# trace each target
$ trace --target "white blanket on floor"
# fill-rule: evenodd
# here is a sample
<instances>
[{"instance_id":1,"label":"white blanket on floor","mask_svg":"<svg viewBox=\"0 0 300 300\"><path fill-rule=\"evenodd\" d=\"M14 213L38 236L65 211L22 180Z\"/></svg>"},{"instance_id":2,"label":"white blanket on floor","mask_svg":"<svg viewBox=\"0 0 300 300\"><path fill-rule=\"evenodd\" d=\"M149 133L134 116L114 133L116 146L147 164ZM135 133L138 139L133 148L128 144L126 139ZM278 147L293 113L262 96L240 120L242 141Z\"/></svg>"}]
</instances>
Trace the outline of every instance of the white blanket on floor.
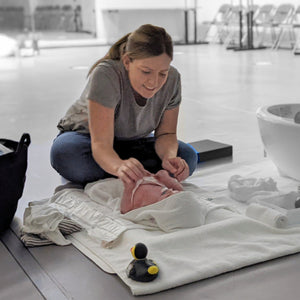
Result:
<instances>
[{"instance_id":1,"label":"white blanket on floor","mask_svg":"<svg viewBox=\"0 0 300 300\"><path fill-rule=\"evenodd\" d=\"M242 214L235 213L225 209L212 210L205 220L206 224L198 227L184 229L169 233L136 229L125 232L112 249L105 248L91 240L87 234L81 233L72 234L72 242L97 263L101 264L106 263L130 288L134 295L150 294L213 276L243 267L275 258L299 252L300 248L300 228L282 229L274 228L256 220L245 216L246 205L235 201L230 198L227 188L228 179L236 173L245 176L266 177L272 177L276 180L279 189L288 191L297 189L297 182L277 176L277 171L271 161L267 160L257 164L246 166L238 166L231 164L226 168L222 167L209 170L204 170L187 181L202 188L198 189L185 183L185 189L192 190L205 198L211 198L214 203L228 205L240 211ZM140 283L127 278L125 270L132 258L129 248L137 242L144 242L149 249L148 257L154 259L160 268L159 278L149 283Z\"/></svg>"},{"instance_id":2,"label":"white blanket on floor","mask_svg":"<svg viewBox=\"0 0 300 300\"><path fill-rule=\"evenodd\" d=\"M212 210L224 208L224 206L211 203L209 201L202 199L194 192L184 191L175 194L159 202L129 212L125 214L121 214L119 208L123 190L121 181L117 179L107 179L92 183L87 185L84 191L79 189L67 189L59 191L49 199L41 201L31 202L25 211L22 231L26 233L38 233L50 238L53 242L59 245L67 245L66 241L60 232L58 228L60 221L66 217L74 221L80 226L85 229L90 237L97 240L103 247L111 247L126 230L136 229L159 230L165 232L169 232L186 228L191 228L200 226L206 223L206 219Z\"/></svg>"},{"instance_id":3,"label":"white blanket on floor","mask_svg":"<svg viewBox=\"0 0 300 300\"><path fill-rule=\"evenodd\" d=\"M270 162L266 161L264 165L260 163L249 168L233 168L226 172L209 172L194 176L187 181L202 187L202 189L185 184L185 189L190 190L197 194L201 213L196 227L190 226L189 214L177 214L176 223L181 219L184 228L176 228L161 227L158 221L155 226L148 221L158 216L153 214L152 206L126 214L126 219L121 217L119 213L119 202L123 186L113 183L117 180L110 180L89 184L84 191L76 190L65 190L52 197L51 205L62 211L87 230L72 234L69 238L75 246L106 271L117 274L129 287L134 295L150 294L206 278L278 257L300 252L300 228L282 229L275 228L236 212L226 209L227 205L243 213L246 207L241 203L237 203L228 197L227 182L233 174L252 175L260 170L271 170L271 174L265 176L273 176L274 169L270 168ZM136 242L144 242L148 248L148 257L154 260L159 266L160 270L158 278L152 282L146 283L135 282L126 276L126 269L132 258L130 249ZM107 244L113 241L112 248L103 247L99 240L106 240ZM169 224L170 219L165 213L161 221L165 224ZM289 186L295 186L294 182L282 180ZM141 215L144 222L138 224L131 221L141 221ZM212 198L212 202L207 202L204 198ZM195 218L198 214L191 214L191 219ZM264 174L257 174L257 177L264 177ZM107 225L111 230L105 230ZM163 202L156 205L163 206Z\"/></svg>"}]
</instances>

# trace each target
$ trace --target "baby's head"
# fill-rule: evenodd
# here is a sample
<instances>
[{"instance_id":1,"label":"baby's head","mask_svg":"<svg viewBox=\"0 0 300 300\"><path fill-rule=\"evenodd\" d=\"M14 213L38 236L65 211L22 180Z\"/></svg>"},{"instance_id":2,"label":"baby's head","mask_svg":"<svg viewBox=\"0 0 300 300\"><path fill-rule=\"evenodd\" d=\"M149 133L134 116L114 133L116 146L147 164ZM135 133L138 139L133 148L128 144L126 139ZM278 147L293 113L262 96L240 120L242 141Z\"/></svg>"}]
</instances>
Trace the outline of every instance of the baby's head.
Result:
<instances>
[{"instance_id":1,"label":"baby's head","mask_svg":"<svg viewBox=\"0 0 300 300\"><path fill-rule=\"evenodd\" d=\"M125 213L131 210L152 204L153 204L183 190L182 185L174 178L170 176L168 172L164 170L160 170L158 173L146 176L139 180L133 185L129 185L125 184L123 196L121 204L121 212Z\"/></svg>"}]
</instances>

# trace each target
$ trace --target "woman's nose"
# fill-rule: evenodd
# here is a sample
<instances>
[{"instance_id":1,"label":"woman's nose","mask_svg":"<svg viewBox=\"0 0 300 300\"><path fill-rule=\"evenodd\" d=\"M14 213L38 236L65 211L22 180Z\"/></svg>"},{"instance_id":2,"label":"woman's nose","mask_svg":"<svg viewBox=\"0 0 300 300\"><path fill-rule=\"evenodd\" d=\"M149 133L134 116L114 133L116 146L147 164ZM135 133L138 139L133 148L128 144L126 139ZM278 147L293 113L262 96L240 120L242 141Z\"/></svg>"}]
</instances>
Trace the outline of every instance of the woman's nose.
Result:
<instances>
[{"instance_id":1,"label":"woman's nose","mask_svg":"<svg viewBox=\"0 0 300 300\"><path fill-rule=\"evenodd\" d=\"M151 84L151 87L157 87L158 85L158 75L156 74L154 74L149 78L148 83Z\"/></svg>"}]
</instances>

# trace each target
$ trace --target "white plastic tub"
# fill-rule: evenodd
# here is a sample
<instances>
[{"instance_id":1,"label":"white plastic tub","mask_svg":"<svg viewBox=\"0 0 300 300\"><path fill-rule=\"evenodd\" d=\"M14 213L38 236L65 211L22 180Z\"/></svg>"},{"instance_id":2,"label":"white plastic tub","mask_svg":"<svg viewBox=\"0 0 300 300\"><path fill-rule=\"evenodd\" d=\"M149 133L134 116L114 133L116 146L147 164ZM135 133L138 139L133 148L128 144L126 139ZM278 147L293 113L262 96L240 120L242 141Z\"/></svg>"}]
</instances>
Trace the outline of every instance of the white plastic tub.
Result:
<instances>
[{"instance_id":1,"label":"white plastic tub","mask_svg":"<svg viewBox=\"0 0 300 300\"><path fill-rule=\"evenodd\" d=\"M300 124L294 122L294 118L297 113L300 112L300 103L298 104L282 104L262 107L258 109L256 113L258 121L261 136L264 147L267 154L274 163L282 176L291 177L300 181Z\"/></svg>"}]
</instances>

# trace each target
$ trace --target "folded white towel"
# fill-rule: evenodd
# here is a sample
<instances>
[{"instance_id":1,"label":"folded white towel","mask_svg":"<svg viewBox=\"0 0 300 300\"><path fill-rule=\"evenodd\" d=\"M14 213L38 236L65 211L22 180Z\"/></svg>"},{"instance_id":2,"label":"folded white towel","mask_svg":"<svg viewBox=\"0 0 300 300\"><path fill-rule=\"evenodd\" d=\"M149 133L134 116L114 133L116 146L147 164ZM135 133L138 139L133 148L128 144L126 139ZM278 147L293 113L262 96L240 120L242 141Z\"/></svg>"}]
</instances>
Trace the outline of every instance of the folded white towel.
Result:
<instances>
[{"instance_id":1,"label":"folded white towel","mask_svg":"<svg viewBox=\"0 0 300 300\"><path fill-rule=\"evenodd\" d=\"M61 235L58 240L56 232L54 235L48 232L45 233L41 232L37 234L30 233L26 233L22 230L21 233L20 238L25 245L25 246L30 247L40 246L61 243L58 245L66 245L70 244L70 242L65 240L61 240ZM82 230L81 226L80 226L74 221L67 218L64 218L58 225L58 231L55 227L55 230L60 232L61 233L65 236L65 235L69 235L75 232ZM28 231L31 225L27 223L27 231ZM33 229L34 231L34 226Z\"/></svg>"},{"instance_id":2,"label":"folded white towel","mask_svg":"<svg viewBox=\"0 0 300 300\"><path fill-rule=\"evenodd\" d=\"M295 209L295 203L297 199L298 195L298 193L294 191L287 193L283 193L278 191L276 192L264 192L256 193L247 201L252 203L257 202L259 203L264 202L289 210Z\"/></svg>"},{"instance_id":3,"label":"folded white towel","mask_svg":"<svg viewBox=\"0 0 300 300\"><path fill-rule=\"evenodd\" d=\"M246 210L246 215L249 217L262 222L271 226L279 228L286 228L288 223L288 219L286 215L284 213L274 209L270 207L264 206L257 203L253 203L249 205L249 206Z\"/></svg>"},{"instance_id":4,"label":"folded white towel","mask_svg":"<svg viewBox=\"0 0 300 300\"><path fill-rule=\"evenodd\" d=\"M246 202L252 197L262 192L271 191L278 191L276 182L271 178L251 178L243 177L239 175L234 175L230 177L228 184L228 188L230 193L231 198L241 202Z\"/></svg>"},{"instance_id":5,"label":"folded white towel","mask_svg":"<svg viewBox=\"0 0 300 300\"><path fill-rule=\"evenodd\" d=\"M36 206L31 206L25 209L23 220L24 224L22 231L24 234L29 233L42 235L43 238L51 241L58 245L69 245L70 243L63 235L59 229L59 223L64 219L64 215L56 209L49 206L45 207L41 205L34 205Z\"/></svg>"}]
</instances>

